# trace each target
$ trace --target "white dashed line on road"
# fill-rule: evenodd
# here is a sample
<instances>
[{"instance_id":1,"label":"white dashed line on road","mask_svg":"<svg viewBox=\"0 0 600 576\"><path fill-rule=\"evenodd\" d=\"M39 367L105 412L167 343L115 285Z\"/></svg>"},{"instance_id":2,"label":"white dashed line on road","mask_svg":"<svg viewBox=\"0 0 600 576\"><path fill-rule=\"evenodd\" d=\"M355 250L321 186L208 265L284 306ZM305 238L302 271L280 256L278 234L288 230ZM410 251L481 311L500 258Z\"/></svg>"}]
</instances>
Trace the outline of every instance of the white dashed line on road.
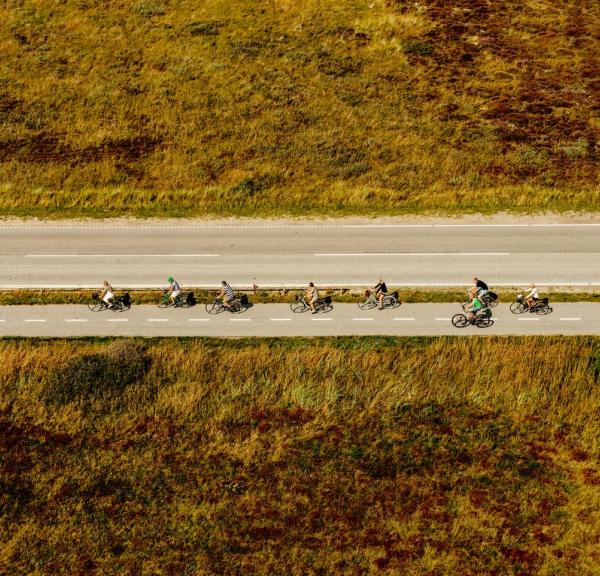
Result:
<instances>
[{"instance_id":1,"label":"white dashed line on road","mask_svg":"<svg viewBox=\"0 0 600 576\"><path fill-rule=\"evenodd\" d=\"M270 318L270 321L277 322L287 322L293 320L290 318Z\"/></svg>"},{"instance_id":2,"label":"white dashed line on road","mask_svg":"<svg viewBox=\"0 0 600 576\"><path fill-rule=\"evenodd\" d=\"M124 318L118 318L114 319L106 319L106 322L128 322L128 319Z\"/></svg>"},{"instance_id":3,"label":"white dashed line on road","mask_svg":"<svg viewBox=\"0 0 600 576\"><path fill-rule=\"evenodd\" d=\"M435 318L436 321L451 321L451 318L447 317L449 318Z\"/></svg>"},{"instance_id":4,"label":"white dashed line on road","mask_svg":"<svg viewBox=\"0 0 600 576\"><path fill-rule=\"evenodd\" d=\"M519 321L539 321L539 318L518 318Z\"/></svg>"},{"instance_id":5,"label":"white dashed line on road","mask_svg":"<svg viewBox=\"0 0 600 576\"><path fill-rule=\"evenodd\" d=\"M561 321L579 321L582 319L579 317L562 317L558 319Z\"/></svg>"},{"instance_id":6,"label":"white dashed line on road","mask_svg":"<svg viewBox=\"0 0 600 576\"><path fill-rule=\"evenodd\" d=\"M42 322L46 322L48 320L44 319L26 319L23 321L30 323Z\"/></svg>"},{"instance_id":7,"label":"white dashed line on road","mask_svg":"<svg viewBox=\"0 0 600 576\"><path fill-rule=\"evenodd\" d=\"M157 253L127 254L94 254L91 253L87 254L27 254L25 258L110 258L116 257L121 258L138 258L149 257L156 258L165 257L184 258L207 257L218 257L218 254L179 254Z\"/></svg>"}]
</instances>

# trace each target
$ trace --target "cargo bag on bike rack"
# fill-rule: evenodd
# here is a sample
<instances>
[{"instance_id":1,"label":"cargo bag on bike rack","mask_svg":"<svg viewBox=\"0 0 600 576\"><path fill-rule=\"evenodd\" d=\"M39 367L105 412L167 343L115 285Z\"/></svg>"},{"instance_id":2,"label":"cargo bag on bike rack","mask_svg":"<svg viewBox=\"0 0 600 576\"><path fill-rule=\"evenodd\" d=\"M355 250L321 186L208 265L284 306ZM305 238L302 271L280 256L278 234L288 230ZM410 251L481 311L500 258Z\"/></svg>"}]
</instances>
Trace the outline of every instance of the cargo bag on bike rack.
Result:
<instances>
[{"instance_id":1,"label":"cargo bag on bike rack","mask_svg":"<svg viewBox=\"0 0 600 576\"><path fill-rule=\"evenodd\" d=\"M399 299L399 293L398 291L394 291L392 295L396 300L397 302Z\"/></svg>"},{"instance_id":2,"label":"cargo bag on bike rack","mask_svg":"<svg viewBox=\"0 0 600 576\"><path fill-rule=\"evenodd\" d=\"M121 297L120 299L124 305L125 307L129 307L131 305L131 301L130 294L127 292L125 292Z\"/></svg>"},{"instance_id":3,"label":"cargo bag on bike rack","mask_svg":"<svg viewBox=\"0 0 600 576\"><path fill-rule=\"evenodd\" d=\"M324 303L328 305L330 305L332 302L332 297L330 296L325 296L325 298L323 300Z\"/></svg>"},{"instance_id":4,"label":"cargo bag on bike rack","mask_svg":"<svg viewBox=\"0 0 600 576\"><path fill-rule=\"evenodd\" d=\"M488 291L487 294L493 301L496 301L498 298L498 294L492 291Z\"/></svg>"},{"instance_id":5,"label":"cargo bag on bike rack","mask_svg":"<svg viewBox=\"0 0 600 576\"><path fill-rule=\"evenodd\" d=\"M240 302L243 307L247 307L249 304L249 299L247 295L246 294L242 294L240 298Z\"/></svg>"},{"instance_id":6,"label":"cargo bag on bike rack","mask_svg":"<svg viewBox=\"0 0 600 576\"><path fill-rule=\"evenodd\" d=\"M196 305L196 300L195 295L193 291L191 291L187 293L186 298L186 302L189 308L195 305Z\"/></svg>"}]
</instances>

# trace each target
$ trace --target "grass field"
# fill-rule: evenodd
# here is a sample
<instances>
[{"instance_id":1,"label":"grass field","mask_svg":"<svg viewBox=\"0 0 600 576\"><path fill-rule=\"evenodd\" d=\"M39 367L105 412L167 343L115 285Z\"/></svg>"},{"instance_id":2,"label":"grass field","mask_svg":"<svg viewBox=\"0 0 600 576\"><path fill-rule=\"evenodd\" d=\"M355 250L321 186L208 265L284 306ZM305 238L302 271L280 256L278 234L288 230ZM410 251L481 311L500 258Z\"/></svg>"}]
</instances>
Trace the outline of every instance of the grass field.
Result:
<instances>
[{"instance_id":1,"label":"grass field","mask_svg":"<svg viewBox=\"0 0 600 576\"><path fill-rule=\"evenodd\" d=\"M361 3L348 0L205 0L136 0L129 2L90 0L25 0L0 4L0 215L73 216L135 215L140 216L378 214L382 213L600 210L598 137L600 133L600 4L593 0L505 0L497 3L484 0L375 0Z\"/></svg>"},{"instance_id":2,"label":"grass field","mask_svg":"<svg viewBox=\"0 0 600 576\"><path fill-rule=\"evenodd\" d=\"M0 340L0 570L2 574L329 575L361 574L446 575L595 575L600 564L600 338L413 338L372 338L231 340L188 339L150 340Z\"/></svg>"}]
</instances>

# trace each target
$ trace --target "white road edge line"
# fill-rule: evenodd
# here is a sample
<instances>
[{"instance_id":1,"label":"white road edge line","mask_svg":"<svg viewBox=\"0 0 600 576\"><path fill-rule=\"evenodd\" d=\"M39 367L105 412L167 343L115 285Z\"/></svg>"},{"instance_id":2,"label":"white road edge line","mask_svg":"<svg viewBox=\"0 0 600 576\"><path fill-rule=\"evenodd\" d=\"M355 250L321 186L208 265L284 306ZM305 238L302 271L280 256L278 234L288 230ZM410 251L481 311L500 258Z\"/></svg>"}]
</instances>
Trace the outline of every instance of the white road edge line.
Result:
<instances>
[{"instance_id":1,"label":"white road edge line","mask_svg":"<svg viewBox=\"0 0 600 576\"><path fill-rule=\"evenodd\" d=\"M365 228L493 228L531 228L542 227L551 228L560 227L564 228L599 227L600 223L482 223L478 224L470 223L432 223L414 224L410 223L398 224L337 224L333 225L307 224L195 224L169 225L115 225L111 224L103 225L18 225L0 226L0 231L21 230L143 230L205 230L224 229L228 230L243 229L324 229Z\"/></svg>"},{"instance_id":2,"label":"white road edge line","mask_svg":"<svg viewBox=\"0 0 600 576\"><path fill-rule=\"evenodd\" d=\"M395 253L373 252L363 252L361 253L315 253L315 257L349 257L366 256L370 257L385 256L421 257L442 256L446 257L463 256L473 257L474 256L510 256L510 253L506 252L401 252Z\"/></svg>"}]
</instances>

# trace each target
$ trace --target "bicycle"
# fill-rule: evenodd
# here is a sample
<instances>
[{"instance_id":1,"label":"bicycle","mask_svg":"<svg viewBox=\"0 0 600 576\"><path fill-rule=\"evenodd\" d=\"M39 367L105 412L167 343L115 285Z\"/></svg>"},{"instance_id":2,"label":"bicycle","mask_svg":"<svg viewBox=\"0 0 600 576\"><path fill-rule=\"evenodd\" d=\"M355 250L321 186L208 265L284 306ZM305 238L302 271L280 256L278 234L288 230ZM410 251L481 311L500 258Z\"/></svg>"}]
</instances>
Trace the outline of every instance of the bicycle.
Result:
<instances>
[{"instance_id":1,"label":"bicycle","mask_svg":"<svg viewBox=\"0 0 600 576\"><path fill-rule=\"evenodd\" d=\"M369 290L366 290L365 295L365 300L358 302L358 307L363 310L368 310L379 306L379 301L378 296ZM390 294L384 294L382 304L383 308L393 309L400 306L399 295L397 291Z\"/></svg>"},{"instance_id":2,"label":"bicycle","mask_svg":"<svg viewBox=\"0 0 600 576\"><path fill-rule=\"evenodd\" d=\"M92 295L92 301L88 303L89 310L93 312L98 312L109 309L116 312L122 312L131 308L131 301L129 292L117 297L115 296L112 301L112 306L110 306L100 298L98 292L94 292Z\"/></svg>"},{"instance_id":3,"label":"bicycle","mask_svg":"<svg viewBox=\"0 0 600 576\"><path fill-rule=\"evenodd\" d=\"M246 311L251 305L247 297L244 293L240 298L236 297L229 302L229 306L225 307L223 302L221 299L217 298L210 302L205 304L205 310L210 314L219 314L227 310L232 313L241 313Z\"/></svg>"},{"instance_id":4,"label":"bicycle","mask_svg":"<svg viewBox=\"0 0 600 576\"><path fill-rule=\"evenodd\" d=\"M176 307L187 308L193 306L195 302L194 292L182 292L175 297L175 299L171 299L171 294L168 290L164 290L159 301L157 304L157 307L162 309L170 307Z\"/></svg>"},{"instance_id":5,"label":"bicycle","mask_svg":"<svg viewBox=\"0 0 600 576\"><path fill-rule=\"evenodd\" d=\"M546 315L551 313L553 309L549 304L549 298L538 299L530 309L526 303L523 295L519 294L516 299L516 301L510 304L510 311L514 314L521 314L525 312L530 311L539 315Z\"/></svg>"},{"instance_id":6,"label":"bicycle","mask_svg":"<svg viewBox=\"0 0 600 576\"><path fill-rule=\"evenodd\" d=\"M498 306L498 296L495 292L490 291L478 297L482 304L483 308L492 308ZM469 297L469 299L471 294L467 293ZM468 302L464 304L468 304Z\"/></svg>"},{"instance_id":7,"label":"bicycle","mask_svg":"<svg viewBox=\"0 0 600 576\"><path fill-rule=\"evenodd\" d=\"M463 328L469 325L473 325L479 328L486 328L493 325L492 314L491 310L488 308L481 308L473 317L469 317L469 315L463 308L463 312L454 315L451 320L454 327Z\"/></svg>"},{"instance_id":8,"label":"bicycle","mask_svg":"<svg viewBox=\"0 0 600 576\"><path fill-rule=\"evenodd\" d=\"M290 303L291 310L295 313L302 313L311 310L310 305L306 300L303 294L296 296L295 300ZM333 309L332 300L331 296L326 296L325 298L319 299L315 302L315 308L316 312L327 313Z\"/></svg>"}]
</instances>

